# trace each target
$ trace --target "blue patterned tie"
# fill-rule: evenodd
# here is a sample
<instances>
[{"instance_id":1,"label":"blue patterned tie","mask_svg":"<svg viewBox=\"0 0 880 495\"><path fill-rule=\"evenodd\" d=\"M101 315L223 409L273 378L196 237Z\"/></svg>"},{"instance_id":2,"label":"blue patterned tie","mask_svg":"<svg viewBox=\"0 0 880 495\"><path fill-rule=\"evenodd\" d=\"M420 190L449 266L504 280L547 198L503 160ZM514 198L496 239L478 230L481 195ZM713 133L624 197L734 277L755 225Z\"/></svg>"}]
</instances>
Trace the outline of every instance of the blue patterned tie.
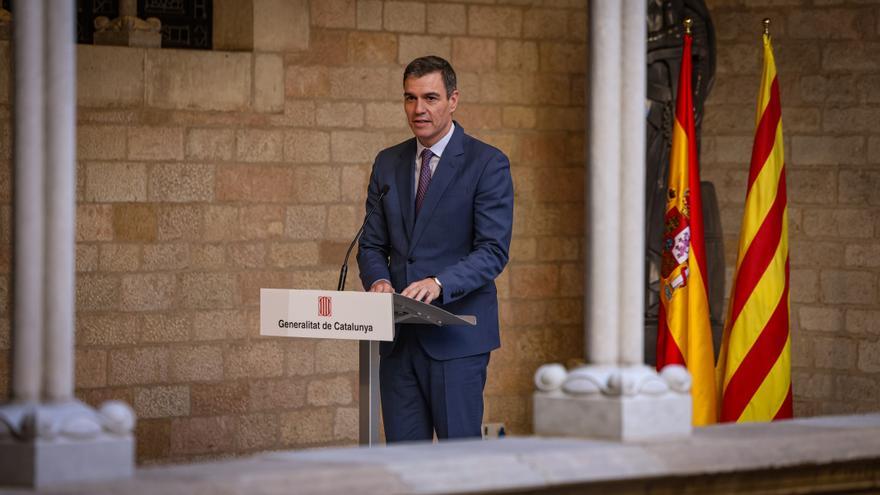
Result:
<instances>
[{"instance_id":1,"label":"blue patterned tie","mask_svg":"<svg viewBox=\"0 0 880 495\"><path fill-rule=\"evenodd\" d=\"M420 155L421 165L416 197L415 208L416 215L418 215L432 178L430 163L433 154L429 148L425 148Z\"/></svg>"}]
</instances>

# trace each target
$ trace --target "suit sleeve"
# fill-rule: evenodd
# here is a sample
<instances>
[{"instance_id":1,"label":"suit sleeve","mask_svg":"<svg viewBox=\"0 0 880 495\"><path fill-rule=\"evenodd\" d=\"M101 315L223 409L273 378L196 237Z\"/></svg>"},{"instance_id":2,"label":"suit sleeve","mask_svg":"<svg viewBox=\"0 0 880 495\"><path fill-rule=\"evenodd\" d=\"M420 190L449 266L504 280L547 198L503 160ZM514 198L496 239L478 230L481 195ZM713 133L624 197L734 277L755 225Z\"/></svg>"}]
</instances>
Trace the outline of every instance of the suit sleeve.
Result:
<instances>
[{"instance_id":1,"label":"suit sleeve","mask_svg":"<svg viewBox=\"0 0 880 495\"><path fill-rule=\"evenodd\" d=\"M381 279L391 280L391 276L388 267L388 262L390 251L390 243L384 208L384 204L380 203L365 225L364 230L359 240L357 258L361 281L365 290L369 290L373 283ZM376 163L374 164L369 183L365 208L366 214L376 202L380 193L381 186L379 182Z\"/></svg>"},{"instance_id":2,"label":"suit sleeve","mask_svg":"<svg viewBox=\"0 0 880 495\"><path fill-rule=\"evenodd\" d=\"M509 162L504 154L496 150L490 158L476 185L474 196L473 243L471 252L458 262L444 269L436 275L443 284L442 302L446 304L462 297L492 281L499 276L509 260L509 249L512 233L514 195Z\"/></svg>"}]
</instances>

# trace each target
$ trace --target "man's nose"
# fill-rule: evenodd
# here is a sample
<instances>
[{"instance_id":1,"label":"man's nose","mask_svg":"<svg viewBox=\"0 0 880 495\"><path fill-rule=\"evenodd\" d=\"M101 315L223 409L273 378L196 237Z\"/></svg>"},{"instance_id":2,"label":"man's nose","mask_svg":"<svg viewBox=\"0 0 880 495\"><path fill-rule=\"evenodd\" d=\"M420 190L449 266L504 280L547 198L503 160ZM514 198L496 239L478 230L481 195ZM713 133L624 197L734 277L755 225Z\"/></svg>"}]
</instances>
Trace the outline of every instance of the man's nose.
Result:
<instances>
[{"instance_id":1,"label":"man's nose","mask_svg":"<svg viewBox=\"0 0 880 495\"><path fill-rule=\"evenodd\" d=\"M415 113L419 114L424 112L425 108L424 103L422 99L418 98L416 101L415 109Z\"/></svg>"}]
</instances>

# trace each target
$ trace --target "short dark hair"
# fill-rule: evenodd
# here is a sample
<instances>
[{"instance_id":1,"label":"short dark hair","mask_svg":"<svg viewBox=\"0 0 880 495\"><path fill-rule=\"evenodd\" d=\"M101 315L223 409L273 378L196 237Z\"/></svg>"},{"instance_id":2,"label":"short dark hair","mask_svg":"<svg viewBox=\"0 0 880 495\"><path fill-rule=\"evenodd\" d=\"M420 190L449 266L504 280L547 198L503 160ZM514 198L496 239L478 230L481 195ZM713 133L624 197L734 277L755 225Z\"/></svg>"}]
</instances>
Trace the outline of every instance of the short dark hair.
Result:
<instances>
[{"instance_id":1,"label":"short dark hair","mask_svg":"<svg viewBox=\"0 0 880 495\"><path fill-rule=\"evenodd\" d=\"M430 55L431 56L420 57L415 59L406 66L403 75L403 81L410 77L414 77L418 78L434 72L441 72L444 84L447 94L447 99L457 88L457 84L456 75L450 63L444 59L438 56Z\"/></svg>"}]
</instances>

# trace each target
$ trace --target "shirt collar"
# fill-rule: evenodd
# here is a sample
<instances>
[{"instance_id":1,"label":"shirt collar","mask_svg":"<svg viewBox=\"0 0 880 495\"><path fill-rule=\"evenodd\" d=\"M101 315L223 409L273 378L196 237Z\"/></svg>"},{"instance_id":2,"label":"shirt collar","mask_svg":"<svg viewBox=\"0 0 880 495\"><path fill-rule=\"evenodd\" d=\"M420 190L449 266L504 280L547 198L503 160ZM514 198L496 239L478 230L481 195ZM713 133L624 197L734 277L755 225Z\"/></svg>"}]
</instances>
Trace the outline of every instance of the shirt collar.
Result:
<instances>
[{"instance_id":1,"label":"shirt collar","mask_svg":"<svg viewBox=\"0 0 880 495\"><path fill-rule=\"evenodd\" d=\"M455 129L455 123L453 122L448 133L436 143L429 148L434 156L441 157L452 136ZM420 156L425 147L416 138L417 150L416 157Z\"/></svg>"}]
</instances>

